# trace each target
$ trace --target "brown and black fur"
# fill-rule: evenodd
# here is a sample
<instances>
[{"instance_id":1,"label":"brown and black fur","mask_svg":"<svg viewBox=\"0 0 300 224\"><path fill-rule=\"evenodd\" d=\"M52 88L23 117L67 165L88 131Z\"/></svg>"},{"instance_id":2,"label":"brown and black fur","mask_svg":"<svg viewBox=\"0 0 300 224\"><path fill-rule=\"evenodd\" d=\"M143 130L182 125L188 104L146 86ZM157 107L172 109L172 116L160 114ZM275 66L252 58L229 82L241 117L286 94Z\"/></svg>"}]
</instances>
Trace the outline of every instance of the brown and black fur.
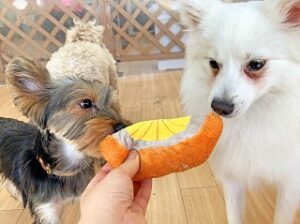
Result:
<instances>
[{"instance_id":1,"label":"brown and black fur","mask_svg":"<svg viewBox=\"0 0 300 224\"><path fill-rule=\"evenodd\" d=\"M37 223L54 224L59 223L59 216L64 201L78 197L94 175L94 156L99 157L98 146L101 140L124 126L123 121L116 109L119 102L114 102L114 89L97 81L90 81L72 77L60 79L53 81L44 67L31 60L19 57L15 59L7 66L6 73L8 81L12 88L14 103L23 114L29 118L31 124L7 118L0 118L0 172L11 184L20 195L26 207L27 204ZM51 173L47 172L41 163L40 159L51 169Z\"/></svg>"}]
</instances>

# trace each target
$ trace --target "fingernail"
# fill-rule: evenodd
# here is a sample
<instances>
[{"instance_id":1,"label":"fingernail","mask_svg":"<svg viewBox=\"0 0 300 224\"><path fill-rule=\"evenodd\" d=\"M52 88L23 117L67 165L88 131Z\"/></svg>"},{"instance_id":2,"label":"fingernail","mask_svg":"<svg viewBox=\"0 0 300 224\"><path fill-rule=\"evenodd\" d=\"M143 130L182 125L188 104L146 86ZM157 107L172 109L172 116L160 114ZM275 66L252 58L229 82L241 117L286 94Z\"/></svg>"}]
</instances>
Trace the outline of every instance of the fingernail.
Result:
<instances>
[{"instance_id":1,"label":"fingernail","mask_svg":"<svg viewBox=\"0 0 300 224\"><path fill-rule=\"evenodd\" d=\"M112 168L107 162L101 169L102 171L107 172L111 171L112 169Z\"/></svg>"},{"instance_id":2,"label":"fingernail","mask_svg":"<svg viewBox=\"0 0 300 224\"><path fill-rule=\"evenodd\" d=\"M130 152L128 156L128 159L135 159L137 156L137 151L135 150L130 150Z\"/></svg>"}]
</instances>

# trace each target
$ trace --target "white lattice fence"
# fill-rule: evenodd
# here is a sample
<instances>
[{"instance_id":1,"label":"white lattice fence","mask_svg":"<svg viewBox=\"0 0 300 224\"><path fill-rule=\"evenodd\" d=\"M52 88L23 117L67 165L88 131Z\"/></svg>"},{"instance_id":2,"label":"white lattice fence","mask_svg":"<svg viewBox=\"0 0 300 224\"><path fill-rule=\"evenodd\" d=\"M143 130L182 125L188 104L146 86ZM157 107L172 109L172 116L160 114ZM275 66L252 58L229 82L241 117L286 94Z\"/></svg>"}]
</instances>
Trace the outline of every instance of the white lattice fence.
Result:
<instances>
[{"instance_id":1,"label":"white lattice fence","mask_svg":"<svg viewBox=\"0 0 300 224\"><path fill-rule=\"evenodd\" d=\"M37 60L45 62L49 59L51 54L64 44L65 38L65 34L68 28L73 25L73 17L84 21L95 19L106 28L105 37L105 43L118 60L122 61L152 59L163 59L180 58L184 56L184 42L185 34L182 27L179 24L179 16L174 11L170 9L167 0L55 0L0 0L0 52L1 56L0 67L1 72L3 72L5 65L14 57L19 55L33 58Z\"/></svg>"},{"instance_id":2,"label":"white lattice fence","mask_svg":"<svg viewBox=\"0 0 300 224\"><path fill-rule=\"evenodd\" d=\"M180 58L184 56L184 42L185 34L179 22L179 16L166 4L166 0L158 0L154 1L150 0L106 0L111 13L110 16L111 24L113 31L113 36L115 45L116 57L117 59L122 61L151 59Z\"/></svg>"},{"instance_id":3,"label":"white lattice fence","mask_svg":"<svg viewBox=\"0 0 300 224\"><path fill-rule=\"evenodd\" d=\"M48 0L26 1L18 0L13 5L11 0L0 0L0 39L1 43L0 48L2 61L4 65L13 57L20 55L33 58L42 61L47 61L52 53L62 46L65 40L65 34L68 28L73 25L73 17L85 21L100 17L98 16L99 4L97 0L85 1L81 0L71 1Z\"/></svg>"}]
</instances>

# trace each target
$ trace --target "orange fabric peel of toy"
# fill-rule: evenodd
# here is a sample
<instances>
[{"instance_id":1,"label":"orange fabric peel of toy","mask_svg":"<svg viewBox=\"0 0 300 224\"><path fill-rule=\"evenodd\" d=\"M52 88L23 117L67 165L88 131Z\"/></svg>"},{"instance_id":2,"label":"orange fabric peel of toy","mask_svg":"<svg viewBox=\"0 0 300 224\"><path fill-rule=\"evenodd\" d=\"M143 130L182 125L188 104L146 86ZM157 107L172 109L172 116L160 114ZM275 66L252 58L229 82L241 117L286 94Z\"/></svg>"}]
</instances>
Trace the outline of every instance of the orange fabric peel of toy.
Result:
<instances>
[{"instance_id":1,"label":"orange fabric peel of toy","mask_svg":"<svg viewBox=\"0 0 300 224\"><path fill-rule=\"evenodd\" d=\"M100 144L100 151L102 155L113 168L120 166L126 159L131 150L137 150L140 156L140 168L134 179L136 181L152 178L156 178L176 172L180 172L203 164L209 157L213 150L222 132L223 126L222 118L211 112L207 117L198 118L186 117L171 119L164 119L141 122L128 127L112 135L106 137Z\"/></svg>"}]
</instances>

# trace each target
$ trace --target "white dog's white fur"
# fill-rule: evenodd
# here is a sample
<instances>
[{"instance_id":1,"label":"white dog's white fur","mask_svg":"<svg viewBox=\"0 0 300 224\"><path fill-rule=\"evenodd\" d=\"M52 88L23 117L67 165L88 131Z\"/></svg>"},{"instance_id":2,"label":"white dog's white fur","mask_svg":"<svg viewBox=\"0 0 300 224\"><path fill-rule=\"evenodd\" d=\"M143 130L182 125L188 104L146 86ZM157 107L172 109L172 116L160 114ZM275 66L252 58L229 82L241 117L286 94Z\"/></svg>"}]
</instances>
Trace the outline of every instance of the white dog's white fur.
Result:
<instances>
[{"instance_id":1,"label":"white dog's white fur","mask_svg":"<svg viewBox=\"0 0 300 224\"><path fill-rule=\"evenodd\" d=\"M227 4L217 0L182 0L183 4L181 16L189 31L189 40L187 46L187 63L181 90L182 100L186 113L194 115L200 115L207 114L211 109L212 99L228 100L234 104L234 111L224 118L224 132L214 152L209 161L216 177L221 181L224 190L228 222L232 224L241 224L245 192L248 187L252 187L262 183L274 184L277 188L277 202L274 220L275 224L285 224L292 223L300 201L300 0L269 0L254 2ZM262 69L253 72L248 64L253 60L266 62ZM213 70L210 66L209 59L213 59L218 63L219 69Z\"/></svg>"}]
</instances>

